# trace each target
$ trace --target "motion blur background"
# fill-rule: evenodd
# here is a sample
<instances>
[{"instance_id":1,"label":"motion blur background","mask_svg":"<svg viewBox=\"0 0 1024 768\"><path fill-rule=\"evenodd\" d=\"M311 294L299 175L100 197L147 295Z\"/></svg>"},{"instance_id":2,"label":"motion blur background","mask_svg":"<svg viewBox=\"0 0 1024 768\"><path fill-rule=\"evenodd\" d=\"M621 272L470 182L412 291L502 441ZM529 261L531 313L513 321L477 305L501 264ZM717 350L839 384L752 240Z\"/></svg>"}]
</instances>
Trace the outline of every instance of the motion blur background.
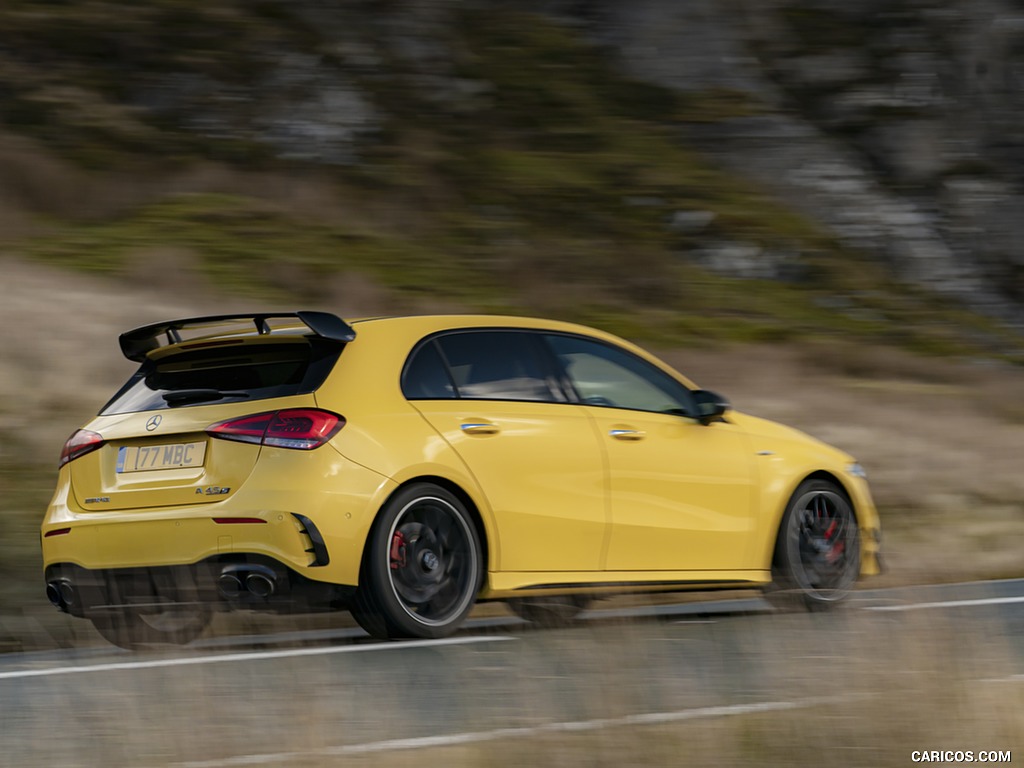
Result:
<instances>
[{"instance_id":1,"label":"motion blur background","mask_svg":"<svg viewBox=\"0 0 1024 768\"><path fill-rule=\"evenodd\" d=\"M89 641L88 627L73 627L46 605L39 573L38 524L54 482L63 438L96 410L133 369L118 353L115 334L135 325L203 311L322 308L347 316L443 311L521 312L595 324L653 348L700 384L726 393L739 408L796 425L857 455L868 468L882 513L890 570L881 585L1024 575L1024 479L1019 459L1024 432L1024 5L1006 0L550 0L386 0L325 3L312 0L2 0L0 18L0 646L13 650Z\"/></svg>"},{"instance_id":2,"label":"motion blur background","mask_svg":"<svg viewBox=\"0 0 1024 768\"><path fill-rule=\"evenodd\" d=\"M882 517L889 571L869 587L1024 576L1024 95L1024 6L1017 0L206 0L0 0L0 649L13 667L66 664L76 653L113 654L86 623L57 614L43 597L37 528L54 485L60 445L133 371L117 348L116 334L140 324L198 313L322 308L345 316L451 311L535 314L597 325L652 348L698 383L728 395L738 408L797 426L856 455L867 468ZM295 663L200 677L78 676L2 681L2 752L17 765L166 765L170 760L265 751L295 754L324 744L328 751L290 765L323 765L340 738L369 740L433 729L403 718L420 686L447 730L547 721L539 702L574 704L550 718L610 717L686 705L866 691L868 698L704 723L613 729L428 751L426 758L449 765L690 764L907 765L912 749L1023 749L1021 685L977 683L1020 670L1020 636L999 616L871 615L852 607L826 617L741 617L706 626L631 624L525 634L503 652L393 651L390 665ZM458 713L487 714L501 702L508 712L476 727ZM387 764L423 764L418 751L389 756ZM217 631L245 634L245 618ZM309 676L301 697L286 693Z\"/></svg>"}]
</instances>

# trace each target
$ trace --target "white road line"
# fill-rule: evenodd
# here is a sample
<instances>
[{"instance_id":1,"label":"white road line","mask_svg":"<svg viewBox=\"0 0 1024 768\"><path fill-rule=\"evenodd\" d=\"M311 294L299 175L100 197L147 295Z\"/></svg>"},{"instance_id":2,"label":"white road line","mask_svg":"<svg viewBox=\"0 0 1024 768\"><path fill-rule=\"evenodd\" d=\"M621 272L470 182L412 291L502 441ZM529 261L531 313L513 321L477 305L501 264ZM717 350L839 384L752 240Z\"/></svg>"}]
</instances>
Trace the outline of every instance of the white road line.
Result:
<instances>
[{"instance_id":1,"label":"white road line","mask_svg":"<svg viewBox=\"0 0 1024 768\"><path fill-rule=\"evenodd\" d=\"M146 660L78 666L20 670L0 672L0 680L143 669L210 664L333 654L406 649L504 641L516 639L510 636L474 636L429 640L409 640L396 642L295 649Z\"/></svg>"},{"instance_id":2,"label":"white road line","mask_svg":"<svg viewBox=\"0 0 1024 768\"><path fill-rule=\"evenodd\" d=\"M904 611L939 608L945 608L1024 603L1024 596L1010 596L1008 597L985 598L977 599L901 604L877 606L867 606L863 610L882 611Z\"/></svg>"},{"instance_id":3,"label":"white road line","mask_svg":"<svg viewBox=\"0 0 1024 768\"><path fill-rule=\"evenodd\" d=\"M1018 674L1000 678L992 678L980 680L979 682L986 683L1024 683L1024 674Z\"/></svg>"},{"instance_id":4,"label":"white road line","mask_svg":"<svg viewBox=\"0 0 1024 768\"><path fill-rule=\"evenodd\" d=\"M819 706L868 700L874 698L875 694L862 693L828 697L814 697L791 701L778 701L696 708L676 711L628 715L616 718L604 718L590 720L546 723L533 726L506 728L333 746L314 750L241 755L211 760L175 763L170 768L232 768L236 766L254 766L292 762L299 759L340 757L374 754L395 751L456 746L508 738L531 737L555 733L586 732L619 727L655 725L677 722L814 708ZM978 681L987 683L1024 682L1024 674L1004 678Z\"/></svg>"},{"instance_id":5,"label":"white road line","mask_svg":"<svg viewBox=\"0 0 1024 768\"><path fill-rule=\"evenodd\" d=\"M858 694L838 697L819 697L790 701L780 701L698 708L667 712L639 714L582 721L545 723L534 726L506 728L336 746L307 751L243 755L206 761L175 763L172 768L229 768L233 766L251 766L290 762L302 758L340 757L425 748L455 746L507 738L530 737L553 733L585 732L617 727L653 725L700 719L716 718L808 708L865 698L869 695Z\"/></svg>"}]
</instances>

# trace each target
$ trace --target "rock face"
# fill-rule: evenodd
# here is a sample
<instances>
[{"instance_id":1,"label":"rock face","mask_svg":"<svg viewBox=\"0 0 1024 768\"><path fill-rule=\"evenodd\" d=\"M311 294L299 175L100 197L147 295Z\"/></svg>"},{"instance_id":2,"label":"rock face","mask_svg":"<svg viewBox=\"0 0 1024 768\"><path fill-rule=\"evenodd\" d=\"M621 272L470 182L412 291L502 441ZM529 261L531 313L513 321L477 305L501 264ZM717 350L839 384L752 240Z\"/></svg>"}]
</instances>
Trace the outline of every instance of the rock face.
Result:
<instances>
[{"instance_id":1,"label":"rock face","mask_svg":"<svg viewBox=\"0 0 1024 768\"><path fill-rule=\"evenodd\" d=\"M0 19L12 32L0 50L0 102L7 122L31 135L66 140L52 125L117 137L124 144L155 142L166 124L209 140L238 140L276 157L332 167L357 167L393 121L412 124L436 115L444 131L495 97L456 28L461 13L523 10L547 15L575 34L607 48L626 75L688 96L724 95L743 110L679 125L679 141L696 146L718 163L816 220L845 245L892 266L896 274L1024 328L1024 7L1019 0L597 0L359 0L343 3L224 0L192 6L169 1L124 6L120 21L100 4L39 2L39 17L0 6ZM781 280L793 272L789 254L765 254L752 242L706 242L694 258L715 272ZM710 223L699 211L679 211L668 222L671 231L699 240ZM392 79L414 89L416 104L387 92ZM160 30L170 22L189 34L169 47ZM50 6L64 8L84 31L55 14Z\"/></svg>"},{"instance_id":2,"label":"rock face","mask_svg":"<svg viewBox=\"0 0 1024 768\"><path fill-rule=\"evenodd\" d=\"M731 0L635 0L629 4L598 0L584 4L548 3L548 9L585 19L592 38L616 48L631 75L687 93L721 89L742 93L758 106L758 115L692 126L685 137L715 156L721 164L758 182L833 231L845 244L887 261L901 276L1017 324L1024 323L1024 8L1001 0L912 0L848 2L844 0Z\"/></svg>"},{"instance_id":3,"label":"rock face","mask_svg":"<svg viewBox=\"0 0 1024 768\"><path fill-rule=\"evenodd\" d=\"M518 5L545 13L616 53L628 75L686 94L727 92L754 105L753 115L687 126L681 138L715 157L720 164L772 191L790 205L817 220L848 246L890 264L898 275L1024 328L1024 74L1024 7L1007 0L636 0L522 0ZM406 23L393 25L391 38L423 72L444 70L443 18L453 4L440 1L429 4L407 3ZM745 243L710 244L696 257L709 268L748 277L756 260ZM692 224L681 220L672 225L684 229Z\"/></svg>"}]
</instances>

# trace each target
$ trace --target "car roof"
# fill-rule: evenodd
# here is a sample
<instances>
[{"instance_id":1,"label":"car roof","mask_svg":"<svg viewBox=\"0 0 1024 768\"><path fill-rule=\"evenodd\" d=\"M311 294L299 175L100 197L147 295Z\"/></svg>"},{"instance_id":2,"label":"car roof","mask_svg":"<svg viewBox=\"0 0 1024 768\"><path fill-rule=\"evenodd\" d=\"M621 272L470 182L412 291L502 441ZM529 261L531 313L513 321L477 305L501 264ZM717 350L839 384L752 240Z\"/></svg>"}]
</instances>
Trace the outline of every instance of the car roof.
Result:
<instances>
[{"instance_id":1,"label":"car roof","mask_svg":"<svg viewBox=\"0 0 1024 768\"><path fill-rule=\"evenodd\" d=\"M570 322L524 316L476 314L437 314L376 317L353 319L348 321L358 335L360 328L372 326L389 327L412 333L428 334L439 331L478 328L510 328L534 330L543 330L579 334L601 338L622 343L621 339L611 334L593 328Z\"/></svg>"}]
</instances>

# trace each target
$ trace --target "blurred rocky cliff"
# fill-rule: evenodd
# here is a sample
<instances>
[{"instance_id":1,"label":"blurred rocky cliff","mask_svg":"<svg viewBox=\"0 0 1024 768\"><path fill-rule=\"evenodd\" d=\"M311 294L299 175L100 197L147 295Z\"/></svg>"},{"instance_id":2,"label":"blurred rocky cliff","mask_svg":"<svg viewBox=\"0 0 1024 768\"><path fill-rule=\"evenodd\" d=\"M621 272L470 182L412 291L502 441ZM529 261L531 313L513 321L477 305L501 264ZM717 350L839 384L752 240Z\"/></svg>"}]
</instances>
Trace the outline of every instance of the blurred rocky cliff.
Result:
<instances>
[{"instance_id":1,"label":"blurred rocky cliff","mask_svg":"<svg viewBox=\"0 0 1024 768\"><path fill-rule=\"evenodd\" d=\"M549 4L549 9L583 25L590 35L620 52L622 64L632 75L685 93L718 90L757 105L754 114L686 127L684 134L725 165L761 183L827 226L852 248L880 256L906 278L1021 323L1024 300L1024 4L998 0L682 0L593 1ZM726 266L735 248L723 251Z\"/></svg>"},{"instance_id":2,"label":"blurred rocky cliff","mask_svg":"<svg viewBox=\"0 0 1024 768\"><path fill-rule=\"evenodd\" d=\"M758 114L691 128L686 133L725 164L774 189L790 203L822 221L852 247L884 257L905 278L1020 320L1024 283L1024 4L997 0L827 0L779 1L639 0L629 3L590 3L593 32L621 52L624 64L634 75L686 92L718 88L746 96L764 107Z\"/></svg>"},{"instance_id":3,"label":"blurred rocky cliff","mask_svg":"<svg viewBox=\"0 0 1024 768\"><path fill-rule=\"evenodd\" d=\"M723 277L799 283L817 279L816 252L833 249L847 272L882 264L893 276L1021 327L1024 317L1024 4L1003 0L479 0L368 0L328 3L311 0L219 0L201 5L177 0L125 3L90 0L5 0L0 16L0 119L6 133L30 137L88 169L173 168L197 157L251 168L291 162L352 178L360 190L386 186L419 201L401 223L426 248L441 225L417 227L425 209L445 206L443 251L468 254L501 284L530 266L559 281L602 268L590 257L577 271L529 261L541 245L571 255L643 241L627 268L608 266L608 282L622 281L643 302L680 302L680 294L662 288L658 270L684 263ZM0 200L20 195L43 214L54 200L8 153ZM725 174L776 202L751 214L748 190L727 200ZM657 146L696 152L714 171L674 155L659 169ZM821 230L788 224L785 233L771 229L790 210ZM713 201L700 198L703 183L720 185ZM556 232L560 224L574 233L571 244ZM873 306L867 289L856 300ZM590 151L590 166L575 159Z\"/></svg>"}]
</instances>

